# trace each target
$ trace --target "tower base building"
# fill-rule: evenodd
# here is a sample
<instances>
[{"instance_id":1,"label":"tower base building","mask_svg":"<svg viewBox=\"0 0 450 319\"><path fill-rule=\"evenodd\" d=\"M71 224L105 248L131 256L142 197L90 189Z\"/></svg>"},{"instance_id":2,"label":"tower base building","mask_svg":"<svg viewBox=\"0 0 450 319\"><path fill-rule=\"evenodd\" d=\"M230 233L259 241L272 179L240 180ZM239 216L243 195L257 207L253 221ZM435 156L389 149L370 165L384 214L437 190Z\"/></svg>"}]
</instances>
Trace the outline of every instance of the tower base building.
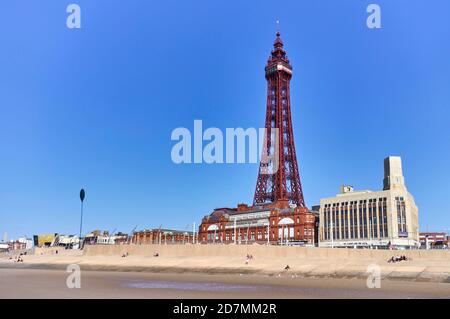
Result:
<instances>
[{"instance_id":1,"label":"tower base building","mask_svg":"<svg viewBox=\"0 0 450 319\"><path fill-rule=\"evenodd\" d=\"M382 191L373 192L368 190L360 191L354 191L352 186L342 186L341 191L336 197L321 199L320 208L319 247L373 248L388 249L392 248L405 249L412 249L420 247L419 236L418 210L413 197L406 188L402 171L401 157L387 157L384 162L384 187Z\"/></svg>"},{"instance_id":2,"label":"tower base building","mask_svg":"<svg viewBox=\"0 0 450 319\"><path fill-rule=\"evenodd\" d=\"M252 243L279 245L300 245L313 246L316 230L317 220L316 216L305 207L298 207L289 203L288 200L280 200L273 203L261 204L250 206L243 204L239 204L237 208L220 208L216 209L209 215L204 217L200 226L198 235L199 243L246 244L254 244Z\"/></svg>"}]
</instances>

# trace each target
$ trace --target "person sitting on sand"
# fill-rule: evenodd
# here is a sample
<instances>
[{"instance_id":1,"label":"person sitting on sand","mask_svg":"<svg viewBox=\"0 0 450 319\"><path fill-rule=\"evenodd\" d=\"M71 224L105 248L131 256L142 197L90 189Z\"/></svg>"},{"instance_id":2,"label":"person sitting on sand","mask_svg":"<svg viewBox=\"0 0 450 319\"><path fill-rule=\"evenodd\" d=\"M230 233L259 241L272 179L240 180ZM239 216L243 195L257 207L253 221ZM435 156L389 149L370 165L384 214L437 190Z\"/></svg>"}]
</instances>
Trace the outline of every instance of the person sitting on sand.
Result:
<instances>
[{"instance_id":1,"label":"person sitting on sand","mask_svg":"<svg viewBox=\"0 0 450 319\"><path fill-rule=\"evenodd\" d=\"M153 256L155 257L159 257L159 253L156 252L156 254L155 252Z\"/></svg>"},{"instance_id":2,"label":"person sitting on sand","mask_svg":"<svg viewBox=\"0 0 450 319\"><path fill-rule=\"evenodd\" d=\"M290 269L290 266L288 265L283 269L288 270Z\"/></svg>"}]
</instances>

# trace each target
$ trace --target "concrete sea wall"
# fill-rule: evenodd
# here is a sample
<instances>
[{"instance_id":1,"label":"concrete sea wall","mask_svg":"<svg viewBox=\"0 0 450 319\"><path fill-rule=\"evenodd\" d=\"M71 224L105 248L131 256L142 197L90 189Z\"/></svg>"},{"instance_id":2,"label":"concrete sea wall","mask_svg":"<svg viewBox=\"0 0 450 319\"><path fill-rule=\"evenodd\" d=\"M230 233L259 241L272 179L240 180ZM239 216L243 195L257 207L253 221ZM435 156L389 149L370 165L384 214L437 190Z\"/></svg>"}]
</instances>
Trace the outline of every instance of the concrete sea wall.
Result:
<instances>
[{"instance_id":1,"label":"concrete sea wall","mask_svg":"<svg viewBox=\"0 0 450 319\"><path fill-rule=\"evenodd\" d=\"M296 258L342 260L379 260L384 261L395 255L405 255L413 260L450 260L450 251L444 250L422 250L400 251L393 250L322 248L313 248L286 246L242 245L194 245L190 244L180 245L159 245L149 244L147 245L99 245L85 246L84 250L84 254L88 256L104 255L106 256L121 255L127 252L131 255L140 256L151 256L157 252L160 256L169 257L230 257L245 256L249 253L255 257L267 259L278 258Z\"/></svg>"}]
</instances>

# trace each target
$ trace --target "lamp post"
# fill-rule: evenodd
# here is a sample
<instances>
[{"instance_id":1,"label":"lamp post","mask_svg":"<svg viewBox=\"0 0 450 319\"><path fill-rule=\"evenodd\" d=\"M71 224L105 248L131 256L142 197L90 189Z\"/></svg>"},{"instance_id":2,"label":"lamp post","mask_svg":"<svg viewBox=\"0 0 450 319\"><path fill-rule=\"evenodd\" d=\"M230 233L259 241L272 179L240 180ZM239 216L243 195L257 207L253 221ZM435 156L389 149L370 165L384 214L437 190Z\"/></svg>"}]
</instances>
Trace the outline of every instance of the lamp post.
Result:
<instances>
[{"instance_id":1,"label":"lamp post","mask_svg":"<svg viewBox=\"0 0 450 319\"><path fill-rule=\"evenodd\" d=\"M249 232L250 224L248 224L246 238L246 246L248 244L249 238Z\"/></svg>"},{"instance_id":2,"label":"lamp post","mask_svg":"<svg viewBox=\"0 0 450 319\"><path fill-rule=\"evenodd\" d=\"M234 217L234 243L236 246L237 242L237 238L236 225L236 217Z\"/></svg>"},{"instance_id":3,"label":"lamp post","mask_svg":"<svg viewBox=\"0 0 450 319\"><path fill-rule=\"evenodd\" d=\"M333 225L333 221L331 221L330 224L330 230L331 244L331 248L334 248L334 240Z\"/></svg>"},{"instance_id":4,"label":"lamp post","mask_svg":"<svg viewBox=\"0 0 450 319\"><path fill-rule=\"evenodd\" d=\"M81 217L80 224L79 241L79 246L80 250L82 248L81 241L82 232L83 214L83 205L85 197L85 190L83 189L81 189L80 192L81 207Z\"/></svg>"}]
</instances>

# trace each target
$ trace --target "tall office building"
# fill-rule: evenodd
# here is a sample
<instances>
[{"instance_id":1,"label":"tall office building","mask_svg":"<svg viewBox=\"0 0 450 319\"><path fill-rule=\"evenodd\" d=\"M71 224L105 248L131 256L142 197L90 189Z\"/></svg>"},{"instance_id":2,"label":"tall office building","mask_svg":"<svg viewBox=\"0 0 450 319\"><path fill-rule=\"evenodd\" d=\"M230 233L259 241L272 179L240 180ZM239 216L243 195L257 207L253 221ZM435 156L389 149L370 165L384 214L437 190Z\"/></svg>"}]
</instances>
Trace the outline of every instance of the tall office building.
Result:
<instances>
[{"instance_id":1,"label":"tall office building","mask_svg":"<svg viewBox=\"0 0 450 319\"><path fill-rule=\"evenodd\" d=\"M362 191L355 191L352 186L342 186L341 191L336 197L321 199L320 206L319 247L362 247L385 248L393 247L402 248L414 248L419 246L418 210L413 197L407 190L403 174L401 158L390 156L384 160L384 171L383 190L375 192L366 190Z\"/></svg>"}]
</instances>

